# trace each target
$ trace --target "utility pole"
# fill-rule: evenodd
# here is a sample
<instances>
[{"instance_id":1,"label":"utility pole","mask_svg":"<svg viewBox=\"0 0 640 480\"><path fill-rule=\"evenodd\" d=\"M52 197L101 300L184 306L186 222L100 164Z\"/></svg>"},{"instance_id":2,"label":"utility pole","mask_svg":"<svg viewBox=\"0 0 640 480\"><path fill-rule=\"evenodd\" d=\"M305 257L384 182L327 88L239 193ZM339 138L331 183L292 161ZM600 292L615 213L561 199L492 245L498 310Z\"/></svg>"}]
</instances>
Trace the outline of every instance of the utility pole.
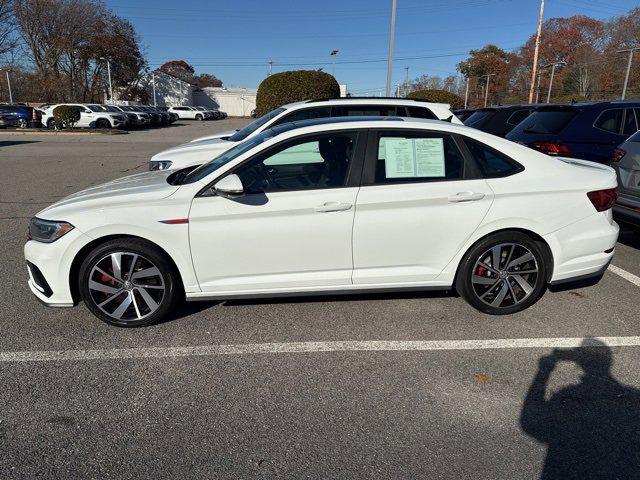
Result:
<instances>
[{"instance_id":1,"label":"utility pole","mask_svg":"<svg viewBox=\"0 0 640 480\"><path fill-rule=\"evenodd\" d=\"M270 76L272 75L272 71L273 61L270 59L268 62L268 76Z\"/></svg>"},{"instance_id":2,"label":"utility pole","mask_svg":"<svg viewBox=\"0 0 640 480\"><path fill-rule=\"evenodd\" d=\"M332 56L332 75L335 79L335 58L339 51L340 50L332 50L330 53L331 58Z\"/></svg>"},{"instance_id":3,"label":"utility pole","mask_svg":"<svg viewBox=\"0 0 640 480\"><path fill-rule=\"evenodd\" d=\"M11 87L9 74L9 70L6 70L6 76L8 88L8 92L9 96L10 104L13 104L13 101Z\"/></svg>"},{"instance_id":4,"label":"utility pole","mask_svg":"<svg viewBox=\"0 0 640 480\"><path fill-rule=\"evenodd\" d=\"M556 66L565 66L568 64L567 63L563 61L558 61L560 62L555 62L551 64L552 68L552 70L549 84L546 103L550 103L551 94L554 77ZM548 67L549 65L545 66Z\"/></svg>"},{"instance_id":5,"label":"utility pole","mask_svg":"<svg viewBox=\"0 0 640 480\"><path fill-rule=\"evenodd\" d=\"M386 96L389 97L390 95L392 76L393 53L394 47L395 21L396 13L396 0L392 0L391 22L390 25L389 51L388 60L387 79L386 86Z\"/></svg>"},{"instance_id":6,"label":"utility pole","mask_svg":"<svg viewBox=\"0 0 640 480\"><path fill-rule=\"evenodd\" d=\"M484 76L487 78L486 85L484 103L484 107L486 108L487 106L489 90L490 77L493 76L497 75L495 74L487 74L482 76Z\"/></svg>"},{"instance_id":7,"label":"utility pole","mask_svg":"<svg viewBox=\"0 0 640 480\"><path fill-rule=\"evenodd\" d=\"M540 40L543 20L544 4L545 0L541 0L538 27L535 44L534 55L532 70L531 82L528 103L531 104L533 100L534 91L538 60Z\"/></svg>"},{"instance_id":8,"label":"utility pole","mask_svg":"<svg viewBox=\"0 0 640 480\"><path fill-rule=\"evenodd\" d=\"M625 99L632 62L633 56L634 51L640 50L640 47L635 47L632 48L620 50L616 53L623 53L628 52L629 54L625 78L622 93L621 100Z\"/></svg>"},{"instance_id":9,"label":"utility pole","mask_svg":"<svg viewBox=\"0 0 640 480\"><path fill-rule=\"evenodd\" d=\"M152 77L153 93L154 107L158 106L157 105L156 96L156 85L155 76L155 72L152 72Z\"/></svg>"}]
</instances>

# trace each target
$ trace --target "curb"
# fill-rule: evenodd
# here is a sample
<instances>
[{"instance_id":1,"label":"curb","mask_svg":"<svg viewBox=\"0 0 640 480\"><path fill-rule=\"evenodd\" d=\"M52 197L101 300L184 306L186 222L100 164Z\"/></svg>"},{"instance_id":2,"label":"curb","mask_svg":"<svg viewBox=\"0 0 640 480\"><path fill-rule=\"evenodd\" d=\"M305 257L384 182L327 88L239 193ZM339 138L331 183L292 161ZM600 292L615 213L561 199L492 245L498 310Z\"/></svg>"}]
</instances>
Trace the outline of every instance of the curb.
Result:
<instances>
[{"instance_id":1,"label":"curb","mask_svg":"<svg viewBox=\"0 0 640 480\"><path fill-rule=\"evenodd\" d=\"M42 135L60 135L64 136L67 135L115 135L130 134L126 131L117 129L102 129L80 130L59 130L59 131L47 129L26 128L24 129L4 130L0 130L0 135L4 134L11 135L27 135L31 134Z\"/></svg>"}]
</instances>

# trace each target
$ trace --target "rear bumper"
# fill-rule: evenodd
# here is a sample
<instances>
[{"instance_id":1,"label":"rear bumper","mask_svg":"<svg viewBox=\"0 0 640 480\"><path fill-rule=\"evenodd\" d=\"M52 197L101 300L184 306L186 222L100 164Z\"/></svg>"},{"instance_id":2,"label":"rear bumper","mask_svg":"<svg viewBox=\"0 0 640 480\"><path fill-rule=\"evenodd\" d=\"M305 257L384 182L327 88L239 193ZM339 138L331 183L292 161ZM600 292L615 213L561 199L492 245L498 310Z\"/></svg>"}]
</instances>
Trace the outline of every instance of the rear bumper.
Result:
<instances>
[{"instance_id":1,"label":"rear bumper","mask_svg":"<svg viewBox=\"0 0 640 480\"><path fill-rule=\"evenodd\" d=\"M612 210L595 214L543 237L551 248L554 259L554 266L550 281L553 284L596 276L604 271L612 259L619 232L619 226L613 221Z\"/></svg>"}]
</instances>

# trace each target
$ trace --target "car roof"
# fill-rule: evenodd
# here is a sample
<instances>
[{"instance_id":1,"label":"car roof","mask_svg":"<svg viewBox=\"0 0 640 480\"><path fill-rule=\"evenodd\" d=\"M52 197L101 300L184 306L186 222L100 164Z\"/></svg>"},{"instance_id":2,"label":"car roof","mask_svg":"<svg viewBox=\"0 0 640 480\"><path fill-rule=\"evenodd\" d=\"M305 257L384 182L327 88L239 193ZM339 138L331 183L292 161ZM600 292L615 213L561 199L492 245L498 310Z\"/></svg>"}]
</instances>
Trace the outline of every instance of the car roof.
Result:
<instances>
[{"instance_id":1,"label":"car roof","mask_svg":"<svg viewBox=\"0 0 640 480\"><path fill-rule=\"evenodd\" d=\"M306 100L297 102L293 102L282 106L282 108L289 109L297 109L311 104L315 106L350 105L354 104L367 105L389 105L412 106L424 106L428 105L449 108L449 105L445 103L431 102L424 100L401 98L377 97L343 97L345 98Z\"/></svg>"},{"instance_id":2,"label":"car roof","mask_svg":"<svg viewBox=\"0 0 640 480\"><path fill-rule=\"evenodd\" d=\"M395 116L351 116L349 117L329 117L313 119L288 122L275 126L262 132L270 132L274 135L278 135L285 132L295 129L332 124L349 124L348 126L353 127L352 123L381 122L401 122L407 120L403 118Z\"/></svg>"}]
</instances>

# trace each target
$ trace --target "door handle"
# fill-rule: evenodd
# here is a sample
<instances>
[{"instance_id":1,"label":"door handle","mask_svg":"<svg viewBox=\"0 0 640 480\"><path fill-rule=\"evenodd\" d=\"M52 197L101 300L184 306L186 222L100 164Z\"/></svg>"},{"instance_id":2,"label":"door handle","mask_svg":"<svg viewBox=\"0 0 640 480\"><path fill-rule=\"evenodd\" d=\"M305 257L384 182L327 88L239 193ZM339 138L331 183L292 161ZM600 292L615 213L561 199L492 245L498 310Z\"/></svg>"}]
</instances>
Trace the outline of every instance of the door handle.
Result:
<instances>
[{"instance_id":1,"label":"door handle","mask_svg":"<svg viewBox=\"0 0 640 480\"><path fill-rule=\"evenodd\" d=\"M449 202L457 203L464 202L477 201L482 199L485 197L485 193L465 192L460 192L456 194L449 196L448 199Z\"/></svg>"},{"instance_id":2,"label":"door handle","mask_svg":"<svg viewBox=\"0 0 640 480\"><path fill-rule=\"evenodd\" d=\"M343 211L346 211L352 208L352 204L348 203L337 202L333 201L334 202L327 202L322 205L315 207L314 209L316 212L323 213Z\"/></svg>"}]
</instances>

